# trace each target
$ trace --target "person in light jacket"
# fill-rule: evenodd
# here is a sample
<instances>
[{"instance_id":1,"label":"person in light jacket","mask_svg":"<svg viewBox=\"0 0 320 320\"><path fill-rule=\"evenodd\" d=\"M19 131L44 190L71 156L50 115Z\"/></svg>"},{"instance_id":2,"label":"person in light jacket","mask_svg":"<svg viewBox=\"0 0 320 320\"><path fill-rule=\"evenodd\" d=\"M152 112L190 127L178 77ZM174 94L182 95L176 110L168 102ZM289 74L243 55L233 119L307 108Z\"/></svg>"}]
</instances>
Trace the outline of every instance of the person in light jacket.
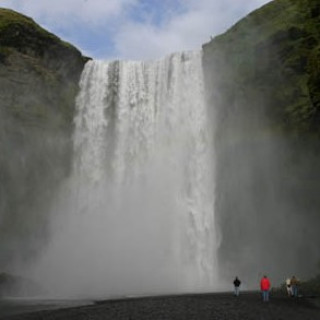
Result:
<instances>
[{"instance_id":1,"label":"person in light jacket","mask_svg":"<svg viewBox=\"0 0 320 320\"><path fill-rule=\"evenodd\" d=\"M286 281L286 288L288 296L289 297L293 296L292 295L291 279L289 278L287 278Z\"/></svg>"}]
</instances>

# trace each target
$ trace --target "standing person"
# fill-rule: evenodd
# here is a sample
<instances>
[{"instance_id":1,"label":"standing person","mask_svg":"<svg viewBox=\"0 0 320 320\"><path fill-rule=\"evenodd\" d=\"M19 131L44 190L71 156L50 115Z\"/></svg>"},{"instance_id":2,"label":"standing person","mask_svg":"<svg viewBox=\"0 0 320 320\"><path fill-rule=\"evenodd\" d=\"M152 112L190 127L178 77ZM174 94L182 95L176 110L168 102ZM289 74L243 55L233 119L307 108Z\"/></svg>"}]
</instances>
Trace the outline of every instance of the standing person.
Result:
<instances>
[{"instance_id":1,"label":"standing person","mask_svg":"<svg viewBox=\"0 0 320 320\"><path fill-rule=\"evenodd\" d=\"M270 280L266 277L268 276L264 275L260 282L260 289L261 287L262 297L264 302L268 302L269 300L269 293L271 285Z\"/></svg>"},{"instance_id":2,"label":"standing person","mask_svg":"<svg viewBox=\"0 0 320 320\"><path fill-rule=\"evenodd\" d=\"M286 286L288 297L291 297L292 295L291 279L289 278L287 278L286 281Z\"/></svg>"},{"instance_id":3,"label":"standing person","mask_svg":"<svg viewBox=\"0 0 320 320\"><path fill-rule=\"evenodd\" d=\"M241 282L238 278L237 276L233 282L234 286L234 292L235 296L239 296Z\"/></svg>"},{"instance_id":4,"label":"standing person","mask_svg":"<svg viewBox=\"0 0 320 320\"><path fill-rule=\"evenodd\" d=\"M292 294L293 297L297 297L298 295L298 286L299 282L297 278L294 276L293 275L290 281L291 286Z\"/></svg>"}]
</instances>

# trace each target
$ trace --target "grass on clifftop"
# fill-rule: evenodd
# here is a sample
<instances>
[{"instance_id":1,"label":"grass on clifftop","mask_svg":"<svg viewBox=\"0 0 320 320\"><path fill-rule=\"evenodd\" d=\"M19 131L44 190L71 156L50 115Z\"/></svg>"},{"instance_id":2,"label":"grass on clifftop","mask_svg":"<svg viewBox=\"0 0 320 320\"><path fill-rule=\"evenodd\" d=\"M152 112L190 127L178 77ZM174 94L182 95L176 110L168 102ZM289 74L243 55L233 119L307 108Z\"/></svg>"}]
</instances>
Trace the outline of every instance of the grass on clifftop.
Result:
<instances>
[{"instance_id":1,"label":"grass on clifftop","mask_svg":"<svg viewBox=\"0 0 320 320\"><path fill-rule=\"evenodd\" d=\"M17 43L21 41L21 33L31 34L43 39L51 43L57 43L70 49L72 48L76 49L72 45L64 41L63 41L53 34L47 31L34 22L34 20L28 17L9 9L0 8L0 46L9 46L16 47L14 42L15 38Z\"/></svg>"},{"instance_id":2,"label":"grass on clifftop","mask_svg":"<svg viewBox=\"0 0 320 320\"><path fill-rule=\"evenodd\" d=\"M234 41L238 42L240 38L243 41L250 40L252 45L262 42L271 37L279 32L287 30L293 27L297 29L303 29L316 34L319 36L320 24L319 20L311 22L312 18L317 18L320 10L318 0L275 0L254 11L238 22L225 33L216 37L214 41L219 43L224 42Z\"/></svg>"},{"instance_id":3,"label":"grass on clifftop","mask_svg":"<svg viewBox=\"0 0 320 320\"><path fill-rule=\"evenodd\" d=\"M14 24L32 25L34 27L38 27L39 31L40 31L44 30L41 28L30 18L20 14L12 10L8 9L0 8L0 31L4 30L11 25Z\"/></svg>"},{"instance_id":4,"label":"grass on clifftop","mask_svg":"<svg viewBox=\"0 0 320 320\"><path fill-rule=\"evenodd\" d=\"M9 9L0 8L0 34L10 31L8 29L13 27L11 26L20 26L32 29L38 33L44 36L51 38L55 40L59 40L59 38L48 32L35 23L34 20L28 17Z\"/></svg>"}]
</instances>

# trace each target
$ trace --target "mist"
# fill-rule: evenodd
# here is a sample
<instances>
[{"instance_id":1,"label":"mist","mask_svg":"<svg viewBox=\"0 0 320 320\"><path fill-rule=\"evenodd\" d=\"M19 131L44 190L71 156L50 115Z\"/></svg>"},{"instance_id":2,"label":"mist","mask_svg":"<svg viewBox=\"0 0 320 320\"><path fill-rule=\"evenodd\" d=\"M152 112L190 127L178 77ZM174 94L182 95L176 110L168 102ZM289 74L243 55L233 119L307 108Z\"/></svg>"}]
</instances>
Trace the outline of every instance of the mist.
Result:
<instances>
[{"instance_id":1,"label":"mist","mask_svg":"<svg viewBox=\"0 0 320 320\"><path fill-rule=\"evenodd\" d=\"M66 132L53 133L49 127L43 127L30 118L26 120L22 110L13 110L17 113L21 112L19 121L12 115L12 110L1 108L1 134L0 143L1 147L0 166L1 183L0 188L0 196L1 200L0 211L1 249L2 255L0 266L3 271L17 271L15 265L22 265L27 261L33 259L46 241L48 234L47 229L49 217L45 214L52 201L52 194L54 194L59 183L66 175L68 171L68 163L67 159L69 144ZM36 95L28 94L28 98L24 97L24 104L33 103L40 100Z\"/></svg>"},{"instance_id":2,"label":"mist","mask_svg":"<svg viewBox=\"0 0 320 320\"><path fill-rule=\"evenodd\" d=\"M11 236L2 243L12 255L6 267L39 285L41 295L49 297L90 298L149 295L169 293L229 290L228 282L236 275L240 276L244 289L256 289L261 275L268 274L275 286L293 273L305 279L316 273L319 257L317 246L317 196L301 186L299 181L315 173L316 156L308 145L297 146L285 135L270 131L270 121L261 96L258 104L251 104L241 95L236 96L233 107L225 104L219 85L219 67L225 70L226 66L201 61L201 53L181 53L153 62L89 62L83 72L76 104L72 145L64 132L59 136L47 132L25 150L19 149L17 160L22 163L29 153L28 168L40 145L46 146L45 158L51 170L38 177L38 197L24 226L27 237L17 237L17 230L11 227ZM17 164L12 162L17 181L22 181ZM66 159L66 148L73 148L71 163ZM36 290L23 290L24 294L37 294ZM60 154L52 154L53 150L60 150ZM205 84L203 80L202 69L205 75Z\"/></svg>"},{"instance_id":3,"label":"mist","mask_svg":"<svg viewBox=\"0 0 320 320\"><path fill-rule=\"evenodd\" d=\"M307 80L307 61L304 36L297 30L275 23L278 29L271 28L277 16L270 5L266 11L273 19L253 14L203 47L203 52L186 52L174 54L157 61L89 61L83 70L75 111L72 106L77 76L86 60L78 53L68 59L55 60L61 54L50 50L53 60L28 65L24 55L15 59L23 66L13 70L5 66L0 88L3 106L0 110L0 171L1 269L22 276L41 287L37 292L43 297L101 298L168 293L228 290L236 274L242 281L243 289L257 289L260 277L266 273L275 287L293 274L303 281L317 274L320 257L318 247L319 239L319 149L316 128L318 115L310 100L317 84L317 74ZM46 82L42 79L53 70L39 75L39 66L49 65L60 72ZM284 8L284 2L272 2L277 12ZM27 291L29 295L37 294L35 290ZM28 72L23 72L25 64L29 67Z\"/></svg>"},{"instance_id":4,"label":"mist","mask_svg":"<svg viewBox=\"0 0 320 320\"><path fill-rule=\"evenodd\" d=\"M2 52L0 64L0 94L1 98L0 117L0 247L1 253L0 266L2 281L19 282L30 289L22 292L34 294L40 287L31 282L25 267L36 258L40 251L45 249L49 239L50 208L55 199L55 195L61 184L70 173L72 146L70 135L72 129L69 116L73 113L74 97L78 81L83 65L82 57L78 51L71 47L65 47L55 38L51 37L43 49L37 40L37 33L34 33L32 38L24 44L29 29L21 27L21 31L13 42L9 31L2 29L2 38L1 46L9 48ZM2 295L7 293L3 282L0 289ZM6 20L7 10L1 11ZM21 42L25 51L21 52ZM22 279L20 275L25 275L27 279ZM17 282L13 287L20 287ZM20 16L15 14L19 22ZM11 30L15 27L7 26Z\"/></svg>"},{"instance_id":5,"label":"mist","mask_svg":"<svg viewBox=\"0 0 320 320\"><path fill-rule=\"evenodd\" d=\"M223 279L233 279L236 275L240 277L245 288L259 289L259 278L267 274L275 287L294 274L303 280L311 278L319 271L320 254L317 248L320 239L318 229L319 224L317 186L319 174L316 164L319 156L317 142L313 135L298 127L298 120L292 121L289 105L295 103L295 93L298 75L293 76L294 71L285 69L283 59L283 50L288 50L286 43L290 46L290 34L282 31L281 45L275 40L261 38L261 34L270 30L270 25L261 24L260 34L255 27L254 15L247 17L246 21L234 26L225 37L204 45L204 71L208 108L213 116L214 139L216 200L215 204L216 222L221 232L221 244L218 250L218 256L220 275ZM245 36L239 38L243 31Z\"/></svg>"},{"instance_id":6,"label":"mist","mask_svg":"<svg viewBox=\"0 0 320 320\"><path fill-rule=\"evenodd\" d=\"M306 173L303 169L308 167L307 161L296 165L294 177L292 173L292 159L297 156L287 140L276 135L258 134L253 138L243 139L233 139L223 146L220 145L217 183L218 185L216 209L219 214L217 221L223 231L219 256L219 261L224 267L225 276L231 278L233 274L241 275L248 288L257 288L260 279L263 274L267 274L272 278L274 285L278 285L287 277L297 274L303 279L307 279L316 274L318 267L319 255L317 247L318 239L317 217L312 204L312 195L307 195L300 185ZM234 137L240 134L231 130Z\"/></svg>"},{"instance_id":7,"label":"mist","mask_svg":"<svg viewBox=\"0 0 320 320\"><path fill-rule=\"evenodd\" d=\"M212 133L208 121L206 105L204 100L201 52L186 52L171 55L161 60L150 62L110 62L92 61L87 63L80 82L73 139L74 151L71 176L61 187L50 210L50 242L26 271L32 278L43 285L49 295L62 297L103 297L203 291L218 290L216 250L218 245L214 213L214 179L212 151Z\"/></svg>"}]
</instances>

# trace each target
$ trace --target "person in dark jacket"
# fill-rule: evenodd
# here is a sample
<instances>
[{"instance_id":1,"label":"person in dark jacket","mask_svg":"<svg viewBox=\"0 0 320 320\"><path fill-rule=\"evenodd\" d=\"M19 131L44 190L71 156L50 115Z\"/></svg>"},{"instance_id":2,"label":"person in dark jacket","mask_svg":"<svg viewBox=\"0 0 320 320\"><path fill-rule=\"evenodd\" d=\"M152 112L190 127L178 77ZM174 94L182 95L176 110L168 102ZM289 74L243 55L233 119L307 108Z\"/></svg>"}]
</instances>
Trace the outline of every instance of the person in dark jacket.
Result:
<instances>
[{"instance_id":1,"label":"person in dark jacket","mask_svg":"<svg viewBox=\"0 0 320 320\"><path fill-rule=\"evenodd\" d=\"M234 286L234 294L235 296L239 296L240 290L240 288L241 282L238 278L237 276L233 282Z\"/></svg>"}]
</instances>

